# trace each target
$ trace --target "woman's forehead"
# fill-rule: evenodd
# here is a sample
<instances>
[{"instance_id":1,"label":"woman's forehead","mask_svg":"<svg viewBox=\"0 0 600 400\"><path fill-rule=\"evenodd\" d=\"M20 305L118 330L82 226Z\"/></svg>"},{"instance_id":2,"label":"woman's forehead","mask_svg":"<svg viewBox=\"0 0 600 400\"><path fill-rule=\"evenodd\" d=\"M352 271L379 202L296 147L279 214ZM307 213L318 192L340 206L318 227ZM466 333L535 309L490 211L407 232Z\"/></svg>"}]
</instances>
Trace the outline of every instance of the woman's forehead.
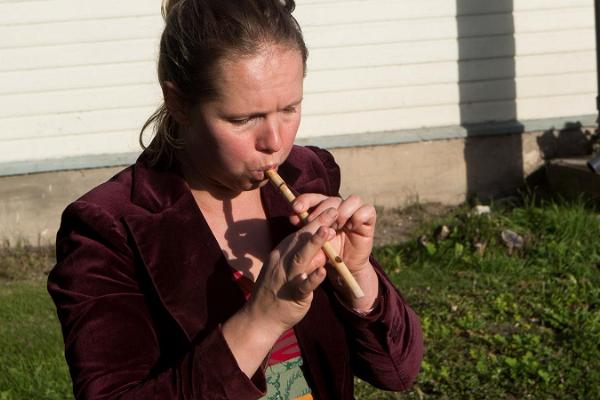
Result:
<instances>
[{"instance_id":1,"label":"woman's forehead","mask_svg":"<svg viewBox=\"0 0 600 400\"><path fill-rule=\"evenodd\" d=\"M304 74L304 67L301 54L297 49L281 46L270 46L263 49L256 54L222 62L219 67L216 85L222 100L232 100L242 97L251 97L269 92L274 92L293 95L302 90L302 85Z\"/></svg>"}]
</instances>

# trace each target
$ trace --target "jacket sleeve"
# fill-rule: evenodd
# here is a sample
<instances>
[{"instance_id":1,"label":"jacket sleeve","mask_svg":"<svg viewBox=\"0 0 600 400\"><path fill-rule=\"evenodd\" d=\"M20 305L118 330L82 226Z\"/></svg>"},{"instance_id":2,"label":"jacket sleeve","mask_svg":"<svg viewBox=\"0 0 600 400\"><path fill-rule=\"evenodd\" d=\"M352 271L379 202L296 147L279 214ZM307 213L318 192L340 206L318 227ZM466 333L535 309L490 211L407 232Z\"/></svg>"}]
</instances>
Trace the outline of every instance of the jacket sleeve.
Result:
<instances>
[{"instance_id":1,"label":"jacket sleeve","mask_svg":"<svg viewBox=\"0 0 600 400\"><path fill-rule=\"evenodd\" d=\"M369 314L365 316L359 314L350 309L335 296L336 312L345 325L350 349L351 364L355 375L375 386L387 390L406 390L411 386L419 371L423 355L423 339L420 323L415 313L405 301L375 260L371 257L371 262L374 266L379 278L379 293L375 309Z\"/></svg>"},{"instance_id":2,"label":"jacket sleeve","mask_svg":"<svg viewBox=\"0 0 600 400\"><path fill-rule=\"evenodd\" d=\"M371 262L375 268L379 281L379 294L374 311L366 315L361 315L348 308L337 296L331 296L337 314L343 322L347 333L352 368L355 375L377 387L388 390L404 390L410 387L419 372L424 350L422 331L418 317L402 297L376 260L371 256ZM332 155L327 150L311 147L323 164L328 174L329 196L339 196L340 180L339 166L335 162Z\"/></svg>"},{"instance_id":3,"label":"jacket sleeve","mask_svg":"<svg viewBox=\"0 0 600 400\"><path fill-rule=\"evenodd\" d=\"M48 278L48 289L56 305L65 343L65 356L70 369L75 397L82 399L255 399L263 395L265 388L264 375L260 371L250 380L240 369L218 327L190 345L188 351L171 365L157 367L162 356L157 331L148 303L148 296L144 293L142 279L132 250L128 243L125 227L112 216L95 204L80 201L72 204L65 210L57 237L57 263Z\"/></svg>"}]
</instances>

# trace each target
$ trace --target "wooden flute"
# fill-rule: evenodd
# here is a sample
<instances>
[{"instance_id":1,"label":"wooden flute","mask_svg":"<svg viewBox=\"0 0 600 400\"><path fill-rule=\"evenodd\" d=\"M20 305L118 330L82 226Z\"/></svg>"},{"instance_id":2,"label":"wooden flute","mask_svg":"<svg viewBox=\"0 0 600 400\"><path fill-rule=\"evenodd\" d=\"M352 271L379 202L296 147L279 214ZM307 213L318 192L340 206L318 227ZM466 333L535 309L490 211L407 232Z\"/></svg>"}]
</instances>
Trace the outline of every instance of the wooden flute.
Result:
<instances>
[{"instance_id":1,"label":"wooden flute","mask_svg":"<svg viewBox=\"0 0 600 400\"><path fill-rule=\"evenodd\" d=\"M350 272L347 266L335 250L331 244L328 241L323 244L322 249L327 256L330 262L339 274L343 282L344 282L355 298L361 298L365 295L362 290ZM274 170L267 170L265 172L271 183L275 186L291 205L295 200L296 198L280 175ZM304 211L298 215L304 223L308 223L308 212Z\"/></svg>"}]
</instances>

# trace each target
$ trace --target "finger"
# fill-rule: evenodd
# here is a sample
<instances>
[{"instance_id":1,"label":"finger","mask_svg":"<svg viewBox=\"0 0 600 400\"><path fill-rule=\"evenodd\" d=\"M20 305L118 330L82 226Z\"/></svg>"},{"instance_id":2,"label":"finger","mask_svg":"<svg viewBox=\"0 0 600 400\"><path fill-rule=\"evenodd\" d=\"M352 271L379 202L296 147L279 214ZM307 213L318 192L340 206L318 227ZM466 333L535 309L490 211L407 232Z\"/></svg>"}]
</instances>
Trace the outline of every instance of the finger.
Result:
<instances>
[{"instance_id":1,"label":"finger","mask_svg":"<svg viewBox=\"0 0 600 400\"><path fill-rule=\"evenodd\" d=\"M337 211L334 209L330 209L323 213L315 220L310 223L296 233L299 238L298 245L291 249L291 262L285 264L289 276L293 277L304 272L311 272L308 271L313 264L313 260L320 250L323 245L332 235L332 229L327 227L332 224L337 216ZM305 238L303 241L301 238Z\"/></svg>"},{"instance_id":2,"label":"finger","mask_svg":"<svg viewBox=\"0 0 600 400\"><path fill-rule=\"evenodd\" d=\"M294 296L297 301L303 300L310 296L315 289L322 283L327 275L324 267L319 267L313 271L309 274L304 273L299 275L299 279L296 280L297 284L294 291Z\"/></svg>"},{"instance_id":3,"label":"finger","mask_svg":"<svg viewBox=\"0 0 600 400\"><path fill-rule=\"evenodd\" d=\"M297 213L300 213L304 211L307 211L312 208L319 204L323 201L329 197L322 194L316 193L304 193L297 196L297 197L292 205L293 210Z\"/></svg>"},{"instance_id":4,"label":"finger","mask_svg":"<svg viewBox=\"0 0 600 400\"><path fill-rule=\"evenodd\" d=\"M336 208L342 200L338 197L331 197L313 193L307 193L299 196L294 202L292 206L295 213L290 218L291 223L295 225L301 224L302 220L298 215L304 213L308 213L307 221L311 221L327 209L330 208Z\"/></svg>"},{"instance_id":5,"label":"finger","mask_svg":"<svg viewBox=\"0 0 600 400\"><path fill-rule=\"evenodd\" d=\"M359 196L355 195L351 195L341 203L338 207L338 213L337 224L339 229L345 228L352 231L352 226L348 224L352 217L363 204L362 200Z\"/></svg>"},{"instance_id":6,"label":"finger","mask_svg":"<svg viewBox=\"0 0 600 400\"><path fill-rule=\"evenodd\" d=\"M304 223L302 218L297 214L292 214L289 218L291 224L295 225L296 226L302 225Z\"/></svg>"},{"instance_id":7,"label":"finger","mask_svg":"<svg viewBox=\"0 0 600 400\"><path fill-rule=\"evenodd\" d=\"M365 236L373 236L375 230L376 220L376 212L375 208L371 205L363 205L357 210L356 210L346 225L355 233Z\"/></svg>"}]
</instances>

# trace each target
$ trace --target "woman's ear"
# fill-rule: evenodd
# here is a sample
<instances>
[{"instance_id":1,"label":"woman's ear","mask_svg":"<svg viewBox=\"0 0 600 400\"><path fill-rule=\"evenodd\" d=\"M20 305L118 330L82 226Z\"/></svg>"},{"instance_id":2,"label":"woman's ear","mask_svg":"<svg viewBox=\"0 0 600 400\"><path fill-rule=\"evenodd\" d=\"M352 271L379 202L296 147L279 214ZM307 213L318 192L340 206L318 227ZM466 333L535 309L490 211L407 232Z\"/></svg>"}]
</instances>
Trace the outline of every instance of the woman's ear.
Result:
<instances>
[{"instance_id":1,"label":"woman's ear","mask_svg":"<svg viewBox=\"0 0 600 400\"><path fill-rule=\"evenodd\" d=\"M189 108L179 88L171 81L165 81L162 87L166 108L170 114L180 126L186 126L189 122Z\"/></svg>"}]
</instances>

